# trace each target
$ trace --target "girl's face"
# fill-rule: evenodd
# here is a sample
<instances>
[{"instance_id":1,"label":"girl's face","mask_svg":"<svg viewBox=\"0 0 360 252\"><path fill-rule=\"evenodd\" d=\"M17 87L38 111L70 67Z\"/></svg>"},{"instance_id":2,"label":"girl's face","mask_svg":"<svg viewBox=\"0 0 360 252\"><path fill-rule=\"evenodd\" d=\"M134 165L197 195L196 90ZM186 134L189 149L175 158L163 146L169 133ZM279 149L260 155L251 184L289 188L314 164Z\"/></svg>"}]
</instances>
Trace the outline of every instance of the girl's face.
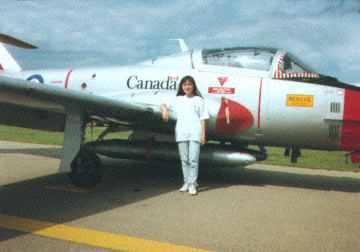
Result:
<instances>
[{"instance_id":1,"label":"girl's face","mask_svg":"<svg viewBox=\"0 0 360 252\"><path fill-rule=\"evenodd\" d=\"M194 86L192 82L188 80L187 80L182 84L182 88L186 96L193 96L194 94Z\"/></svg>"}]
</instances>

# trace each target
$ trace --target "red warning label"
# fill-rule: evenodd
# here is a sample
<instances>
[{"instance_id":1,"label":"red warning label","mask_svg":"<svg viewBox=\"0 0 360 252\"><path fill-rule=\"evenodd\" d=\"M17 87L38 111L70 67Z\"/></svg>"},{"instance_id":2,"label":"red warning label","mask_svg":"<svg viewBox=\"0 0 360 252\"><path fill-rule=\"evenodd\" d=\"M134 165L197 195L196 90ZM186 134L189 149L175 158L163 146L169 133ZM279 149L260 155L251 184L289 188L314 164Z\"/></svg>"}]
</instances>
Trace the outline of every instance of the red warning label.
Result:
<instances>
[{"instance_id":1,"label":"red warning label","mask_svg":"<svg viewBox=\"0 0 360 252\"><path fill-rule=\"evenodd\" d=\"M219 77L217 78L221 86L223 86L228 79L228 77L224 76L223 77Z\"/></svg>"},{"instance_id":2,"label":"red warning label","mask_svg":"<svg viewBox=\"0 0 360 252\"><path fill-rule=\"evenodd\" d=\"M215 94L234 94L235 92L235 88L225 87L209 87L208 89L208 93Z\"/></svg>"}]
</instances>

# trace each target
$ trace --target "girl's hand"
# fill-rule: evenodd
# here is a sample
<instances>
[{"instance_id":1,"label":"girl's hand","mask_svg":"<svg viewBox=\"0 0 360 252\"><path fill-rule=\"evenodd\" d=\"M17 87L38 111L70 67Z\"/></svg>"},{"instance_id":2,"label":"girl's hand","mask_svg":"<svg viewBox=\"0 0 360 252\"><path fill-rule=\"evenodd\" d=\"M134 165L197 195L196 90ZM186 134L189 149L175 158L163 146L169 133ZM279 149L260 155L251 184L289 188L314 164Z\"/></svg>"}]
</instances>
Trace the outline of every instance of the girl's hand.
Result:
<instances>
[{"instance_id":1,"label":"girl's hand","mask_svg":"<svg viewBox=\"0 0 360 252\"><path fill-rule=\"evenodd\" d=\"M206 120L201 120L201 125L202 131L200 140L200 144L203 145L206 143L206 132L207 124Z\"/></svg>"},{"instance_id":2,"label":"girl's hand","mask_svg":"<svg viewBox=\"0 0 360 252\"><path fill-rule=\"evenodd\" d=\"M200 140L200 144L203 145L206 143L206 137L203 135L202 135Z\"/></svg>"},{"instance_id":3,"label":"girl's hand","mask_svg":"<svg viewBox=\"0 0 360 252\"><path fill-rule=\"evenodd\" d=\"M169 119L169 113L167 108L166 105L162 104L160 106L160 110L162 114L162 118L165 123L167 123Z\"/></svg>"},{"instance_id":4,"label":"girl's hand","mask_svg":"<svg viewBox=\"0 0 360 252\"><path fill-rule=\"evenodd\" d=\"M169 114L167 110L164 110L162 113L162 118L165 123L167 123L169 119Z\"/></svg>"}]
</instances>

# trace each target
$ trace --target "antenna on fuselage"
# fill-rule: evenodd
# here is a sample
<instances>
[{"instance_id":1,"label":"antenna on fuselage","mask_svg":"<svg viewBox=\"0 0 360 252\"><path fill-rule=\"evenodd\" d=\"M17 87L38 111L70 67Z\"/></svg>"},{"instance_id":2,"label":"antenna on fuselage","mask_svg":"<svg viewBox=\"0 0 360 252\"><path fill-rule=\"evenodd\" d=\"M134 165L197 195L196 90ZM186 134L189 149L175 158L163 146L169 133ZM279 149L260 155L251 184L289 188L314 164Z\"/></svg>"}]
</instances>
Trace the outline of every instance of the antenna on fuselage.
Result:
<instances>
[{"instance_id":1,"label":"antenna on fuselage","mask_svg":"<svg viewBox=\"0 0 360 252\"><path fill-rule=\"evenodd\" d=\"M186 52L189 51L189 48L185 42L184 39L178 38L176 39L169 39L171 40L175 40L179 42L179 45L182 52Z\"/></svg>"}]
</instances>

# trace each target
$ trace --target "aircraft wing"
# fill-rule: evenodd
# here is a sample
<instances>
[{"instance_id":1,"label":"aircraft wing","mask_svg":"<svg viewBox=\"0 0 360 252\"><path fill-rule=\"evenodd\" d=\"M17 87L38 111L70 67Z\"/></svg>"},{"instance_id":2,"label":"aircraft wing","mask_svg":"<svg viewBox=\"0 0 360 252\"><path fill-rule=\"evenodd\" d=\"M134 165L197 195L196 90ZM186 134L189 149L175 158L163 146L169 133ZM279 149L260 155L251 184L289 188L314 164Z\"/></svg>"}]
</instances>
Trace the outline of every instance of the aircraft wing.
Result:
<instances>
[{"instance_id":1,"label":"aircraft wing","mask_svg":"<svg viewBox=\"0 0 360 252\"><path fill-rule=\"evenodd\" d=\"M62 131L64 128L64 118L67 110L73 107L80 108L88 117L99 118L103 118L107 121L120 124L123 122L129 125L143 124L149 125L154 124L158 125L162 124L158 106L153 106L131 101L130 97L122 97L112 98L53 86L6 77L0 76L0 124L6 124L16 126L41 129L46 130Z\"/></svg>"}]
</instances>

